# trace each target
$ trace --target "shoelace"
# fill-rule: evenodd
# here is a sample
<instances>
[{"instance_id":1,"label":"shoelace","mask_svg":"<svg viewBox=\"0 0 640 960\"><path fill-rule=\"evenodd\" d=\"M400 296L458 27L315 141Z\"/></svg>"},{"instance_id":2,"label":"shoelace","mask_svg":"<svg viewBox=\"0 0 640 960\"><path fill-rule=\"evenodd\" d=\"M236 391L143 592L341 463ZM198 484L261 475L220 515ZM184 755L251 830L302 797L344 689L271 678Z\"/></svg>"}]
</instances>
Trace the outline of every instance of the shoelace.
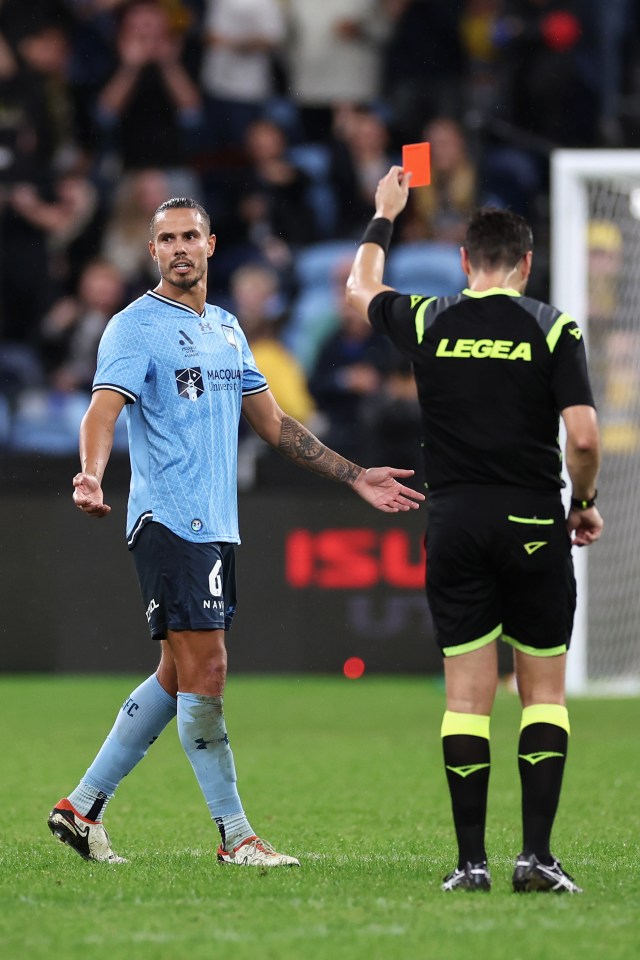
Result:
<instances>
[{"instance_id":1,"label":"shoelace","mask_svg":"<svg viewBox=\"0 0 640 960\"><path fill-rule=\"evenodd\" d=\"M261 851L270 854L275 854L276 852L272 845L268 842L257 837L244 846L253 848L254 852Z\"/></svg>"},{"instance_id":2,"label":"shoelace","mask_svg":"<svg viewBox=\"0 0 640 960\"><path fill-rule=\"evenodd\" d=\"M549 872L548 876L556 881L555 889L560 888L571 889L576 886L575 882L571 876L564 871L561 865L558 861L555 861L551 868L547 868Z\"/></svg>"},{"instance_id":3,"label":"shoelace","mask_svg":"<svg viewBox=\"0 0 640 960\"><path fill-rule=\"evenodd\" d=\"M458 868L456 868L450 876L446 878L443 885L448 888L455 884L456 881L461 877L465 875L465 871Z\"/></svg>"}]
</instances>

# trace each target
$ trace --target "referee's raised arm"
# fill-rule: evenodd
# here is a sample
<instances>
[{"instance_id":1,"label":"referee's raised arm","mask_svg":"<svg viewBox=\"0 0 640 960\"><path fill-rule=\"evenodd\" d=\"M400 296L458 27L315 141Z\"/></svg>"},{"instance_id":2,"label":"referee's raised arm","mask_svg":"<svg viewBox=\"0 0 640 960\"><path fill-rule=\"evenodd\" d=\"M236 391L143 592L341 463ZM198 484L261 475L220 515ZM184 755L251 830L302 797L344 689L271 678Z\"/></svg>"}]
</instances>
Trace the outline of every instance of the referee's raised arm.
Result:
<instances>
[{"instance_id":1,"label":"referee's raised arm","mask_svg":"<svg viewBox=\"0 0 640 960\"><path fill-rule=\"evenodd\" d=\"M378 293L392 288L382 283L385 263L393 231L393 225L396 218L404 209L407 204L411 173L405 174L401 166L392 166L388 173L379 181L375 196L375 214L367 227L355 257L351 272L347 281L347 300L363 318L368 319L369 304Z\"/></svg>"}]
</instances>

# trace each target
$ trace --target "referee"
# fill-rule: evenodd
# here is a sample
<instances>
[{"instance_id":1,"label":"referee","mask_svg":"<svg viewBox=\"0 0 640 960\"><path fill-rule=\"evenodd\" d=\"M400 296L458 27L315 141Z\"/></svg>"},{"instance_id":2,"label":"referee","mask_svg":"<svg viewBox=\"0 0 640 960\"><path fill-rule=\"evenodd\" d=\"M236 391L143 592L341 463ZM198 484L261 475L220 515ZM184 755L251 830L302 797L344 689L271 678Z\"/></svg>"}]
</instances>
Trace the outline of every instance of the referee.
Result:
<instances>
[{"instance_id":1,"label":"referee","mask_svg":"<svg viewBox=\"0 0 640 960\"><path fill-rule=\"evenodd\" d=\"M350 302L413 363L421 410L426 478L429 494L427 595L444 661L447 700L441 734L458 848L458 865L443 881L442 890L489 891L491 882L485 846L485 822L490 763L489 728L498 679L497 640L512 645L522 712L518 751L522 796L523 848L514 865L513 888L516 892L549 891L582 892L550 851L550 837L559 799L570 731L565 699L565 664L575 609L575 582L570 546L587 546L600 537L604 523L595 505L599 452L599 435L581 330L569 315L524 295L532 264L532 233L526 221L508 210L481 209L471 217L460 256L469 286L456 296L443 298L400 294L381 282L395 219L407 204L410 175L393 166L376 189L376 212L363 237L347 285ZM566 464L573 488L568 518L561 502L561 453L558 443L559 416L567 429Z\"/></svg>"}]
</instances>

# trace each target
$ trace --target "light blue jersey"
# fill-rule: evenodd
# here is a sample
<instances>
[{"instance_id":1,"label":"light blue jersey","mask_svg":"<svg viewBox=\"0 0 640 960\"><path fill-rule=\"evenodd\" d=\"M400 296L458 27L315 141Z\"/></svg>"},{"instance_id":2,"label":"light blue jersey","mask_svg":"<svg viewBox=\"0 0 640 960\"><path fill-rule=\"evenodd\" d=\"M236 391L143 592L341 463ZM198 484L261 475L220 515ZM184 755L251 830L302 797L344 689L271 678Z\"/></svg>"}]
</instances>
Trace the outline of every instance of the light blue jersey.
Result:
<instances>
[{"instance_id":1,"label":"light blue jersey","mask_svg":"<svg viewBox=\"0 0 640 960\"><path fill-rule=\"evenodd\" d=\"M218 307L207 304L202 315L187 306L150 291L112 318L101 339L93 390L112 389L127 398L126 410L132 471L127 520L127 540L131 547L141 527L150 520L160 522L180 537L193 542L240 542L237 509L237 465L238 431L242 397L267 390L266 378L259 372L237 319Z\"/></svg>"}]
</instances>

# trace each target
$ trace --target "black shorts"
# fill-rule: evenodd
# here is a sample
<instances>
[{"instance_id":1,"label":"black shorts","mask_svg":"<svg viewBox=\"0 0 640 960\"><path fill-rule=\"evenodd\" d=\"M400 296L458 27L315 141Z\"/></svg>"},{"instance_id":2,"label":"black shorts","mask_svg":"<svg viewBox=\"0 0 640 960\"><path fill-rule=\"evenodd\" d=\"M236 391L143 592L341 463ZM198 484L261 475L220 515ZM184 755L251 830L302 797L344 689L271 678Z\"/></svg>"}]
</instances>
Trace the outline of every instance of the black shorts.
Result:
<instances>
[{"instance_id":1,"label":"black shorts","mask_svg":"<svg viewBox=\"0 0 640 960\"><path fill-rule=\"evenodd\" d=\"M448 657L471 651L501 637L517 649L538 656L554 656L566 652L569 646L575 609L576 591L570 540L560 494L532 491L511 487L460 487L430 494L427 534L427 596L441 650Z\"/></svg>"},{"instance_id":2,"label":"black shorts","mask_svg":"<svg viewBox=\"0 0 640 960\"><path fill-rule=\"evenodd\" d=\"M132 551L152 638L158 640L166 638L167 630L182 631L229 629L236 607L235 551L232 543L195 543L184 540L158 522L149 522L141 529Z\"/></svg>"}]
</instances>

